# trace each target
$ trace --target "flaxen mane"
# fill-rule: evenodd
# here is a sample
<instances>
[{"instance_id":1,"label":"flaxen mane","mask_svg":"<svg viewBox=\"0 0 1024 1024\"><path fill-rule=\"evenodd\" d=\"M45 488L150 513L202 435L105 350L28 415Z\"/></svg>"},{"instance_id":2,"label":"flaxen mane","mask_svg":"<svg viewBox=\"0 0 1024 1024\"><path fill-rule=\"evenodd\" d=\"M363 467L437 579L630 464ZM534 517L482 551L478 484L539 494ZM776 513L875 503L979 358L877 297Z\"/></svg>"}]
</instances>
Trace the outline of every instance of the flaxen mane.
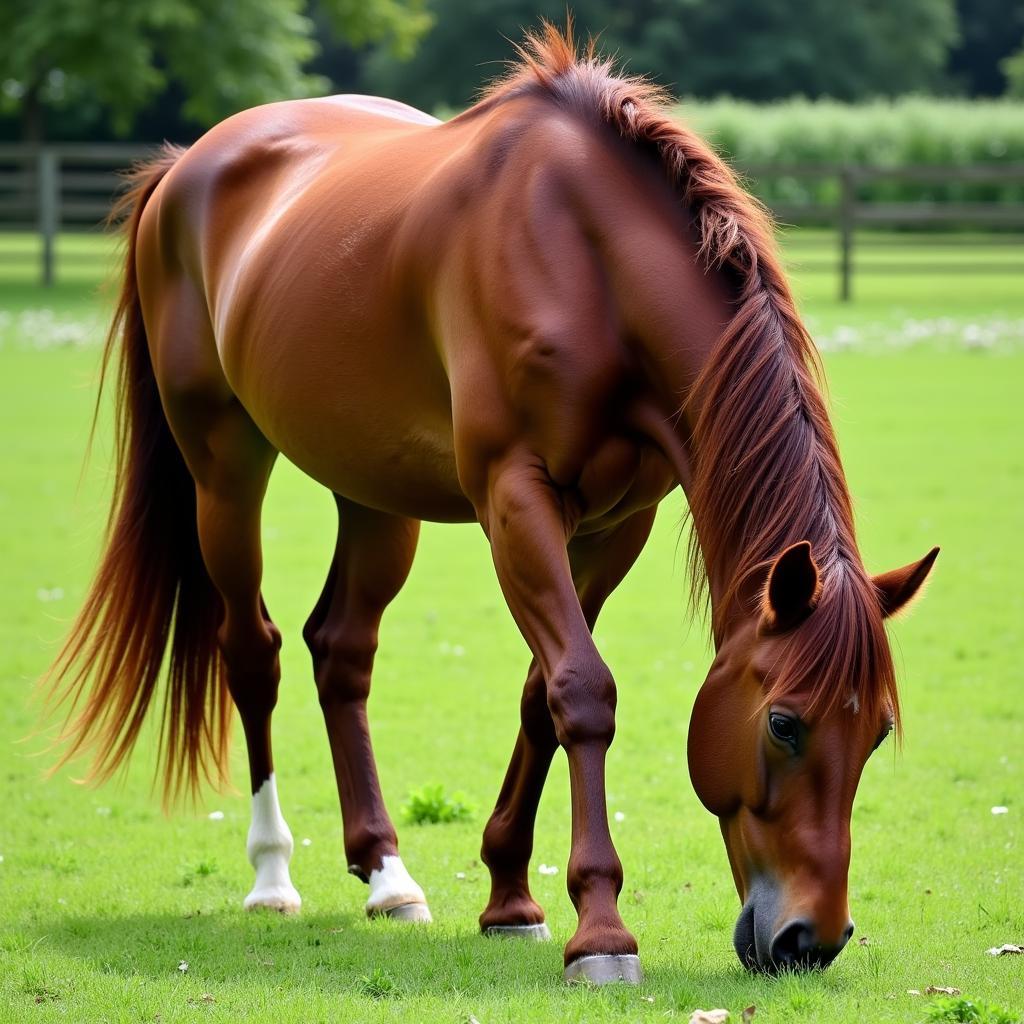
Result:
<instances>
[{"instance_id":1,"label":"flaxen mane","mask_svg":"<svg viewBox=\"0 0 1024 1024\"><path fill-rule=\"evenodd\" d=\"M723 268L736 283L735 312L691 393L696 406L693 434L693 479L688 498L695 529L690 551L691 579L697 601L706 599L708 567L728 567L728 583L713 612L713 624L720 624L737 604L756 590L772 560L792 542L808 539L823 582L817 610L793 634L768 700L797 690L810 696L812 709L825 711L853 695L870 714L887 704L899 719L893 664L875 589L861 562L855 539L852 507L834 435L820 389L821 369L817 351L797 312L776 251L770 219L705 142L670 117L667 94L646 79L616 75L611 60L597 57L593 42L578 56L570 24L564 34L546 22L540 32L528 33L510 73L487 92L486 103L531 91L542 91L587 121L599 120L657 157L697 227L701 257L709 268Z\"/></svg>"}]
</instances>

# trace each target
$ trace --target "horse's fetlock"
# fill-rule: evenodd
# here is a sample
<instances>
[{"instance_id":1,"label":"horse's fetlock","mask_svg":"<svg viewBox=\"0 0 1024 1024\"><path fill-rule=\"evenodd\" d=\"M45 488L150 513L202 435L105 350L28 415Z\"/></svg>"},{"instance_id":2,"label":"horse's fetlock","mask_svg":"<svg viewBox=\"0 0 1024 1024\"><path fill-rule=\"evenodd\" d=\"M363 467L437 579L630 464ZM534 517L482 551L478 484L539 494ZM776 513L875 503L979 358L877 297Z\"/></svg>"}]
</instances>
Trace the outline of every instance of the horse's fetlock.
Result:
<instances>
[{"instance_id":1,"label":"horse's fetlock","mask_svg":"<svg viewBox=\"0 0 1024 1024\"><path fill-rule=\"evenodd\" d=\"M604 887L610 887L617 898L623 883L623 868L617 855L612 851L603 855L589 852L586 859L575 860L571 858L567 871L567 887L575 902L583 895Z\"/></svg>"},{"instance_id":2,"label":"horse's fetlock","mask_svg":"<svg viewBox=\"0 0 1024 1024\"><path fill-rule=\"evenodd\" d=\"M507 870L524 867L529 861L532 851L532 838L529 833L516 829L513 822L504 815L495 813L488 822L484 830L481 851L481 860L490 870Z\"/></svg>"}]
</instances>

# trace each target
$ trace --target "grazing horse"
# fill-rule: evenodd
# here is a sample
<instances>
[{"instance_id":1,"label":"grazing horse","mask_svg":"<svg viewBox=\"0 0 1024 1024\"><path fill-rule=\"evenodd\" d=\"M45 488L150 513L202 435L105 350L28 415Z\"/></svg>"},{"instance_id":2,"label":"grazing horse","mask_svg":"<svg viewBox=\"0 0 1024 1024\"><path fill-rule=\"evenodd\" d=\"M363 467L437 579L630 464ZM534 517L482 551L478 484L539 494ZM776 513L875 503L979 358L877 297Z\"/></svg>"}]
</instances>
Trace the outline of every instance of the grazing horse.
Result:
<instances>
[{"instance_id":1,"label":"grazing horse","mask_svg":"<svg viewBox=\"0 0 1024 1024\"><path fill-rule=\"evenodd\" d=\"M369 885L368 914L429 921L424 894L404 866L378 784L366 708L380 619L410 572L421 520L480 522L505 599L534 657L522 693L520 734L482 845L493 888L479 924L485 933L547 938L544 914L527 886L536 809L554 751L565 748L571 783L572 837L567 883L579 926L565 948L566 978L639 980L637 945L616 907L624 875L606 821L605 760L615 729L616 685L591 636L598 612L645 546L659 501L681 484L693 518L692 577L697 605L708 600L716 657L695 704L689 736L690 773L699 799L719 818L742 908L733 943L744 965L767 970L828 965L851 935L847 893L852 801L865 760L900 718L885 620L914 597L938 553L882 576L868 576L856 546L850 498L820 387L814 346L794 307L765 215L703 141L668 117L665 97L550 27L527 38L514 69L473 107L446 123L386 99L339 97L272 104L232 116L185 151L170 148L137 171L126 199L128 250L124 281L105 357L118 363L118 469L106 552L82 611L51 673L54 698L67 703L67 756L95 745L94 778L107 777L131 751L167 660L160 752L167 797L225 775L231 698L246 734L253 799L247 847L256 882L244 905L296 911L301 903L287 870L293 842L278 803L269 728L278 690L280 638L261 595L260 506L279 451L336 495L340 533L326 584L304 629L337 775L349 871Z\"/></svg>"}]
</instances>

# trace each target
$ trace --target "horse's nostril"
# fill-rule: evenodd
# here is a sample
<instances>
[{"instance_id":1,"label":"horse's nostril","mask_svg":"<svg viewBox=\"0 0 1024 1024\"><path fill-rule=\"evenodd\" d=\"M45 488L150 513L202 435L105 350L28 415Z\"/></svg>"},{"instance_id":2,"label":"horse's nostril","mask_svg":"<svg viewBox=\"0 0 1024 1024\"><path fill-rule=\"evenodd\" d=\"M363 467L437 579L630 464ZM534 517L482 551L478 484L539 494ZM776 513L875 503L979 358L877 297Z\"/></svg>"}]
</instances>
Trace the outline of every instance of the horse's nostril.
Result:
<instances>
[{"instance_id":1,"label":"horse's nostril","mask_svg":"<svg viewBox=\"0 0 1024 1024\"><path fill-rule=\"evenodd\" d=\"M776 936L771 945L770 958L772 965L776 968L787 968L797 970L822 969L828 966L848 942L853 933L854 927L852 921L846 928L838 944L831 946L824 946L818 941L815 928L810 922L798 919L787 924Z\"/></svg>"},{"instance_id":2,"label":"horse's nostril","mask_svg":"<svg viewBox=\"0 0 1024 1024\"><path fill-rule=\"evenodd\" d=\"M797 920L789 923L777 934L771 945L770 958L776 965L784 967L798 967L805 966L804 962L815 945L813 928L807 921Z\"/></svg>"}]
</instances>

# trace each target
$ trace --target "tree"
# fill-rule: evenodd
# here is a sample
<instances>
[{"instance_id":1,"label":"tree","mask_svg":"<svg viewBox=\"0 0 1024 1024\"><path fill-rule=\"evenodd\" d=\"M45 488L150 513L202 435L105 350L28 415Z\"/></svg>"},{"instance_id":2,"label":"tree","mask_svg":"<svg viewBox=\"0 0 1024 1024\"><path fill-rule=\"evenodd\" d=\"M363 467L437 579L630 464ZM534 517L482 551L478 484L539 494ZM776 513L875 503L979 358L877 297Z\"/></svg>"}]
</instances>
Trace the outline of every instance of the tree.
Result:
<instances>
[{"instance_id":1,"label":"tree","mask_svg":"<svg viewBox=\"0 0 1024 1024\"><path fill-rule=\"evenodd\" d=\"M408 56L432 21L423 0L320 0L314 13L304 0L5 0L0 7L0 105L20 113L23 138L38 142L44 135L46 109L84 103L102 104L118 132L127 133L136 114L174 82L184 92L184 114L205 126L244 107L276 99L296 97L325 90L329 83L303 69L316 52L312 15L317 12L336 34L356 45L379 42L395 60Z\"/></svg>"},{"instance_id":2,"label":"tree","mask_svg":"<svg viewBox=\"0 0 1024 1024\"><path fill-rule=\"evenodd\" d=\"M580 33L600 33L601 50L618 55L631 71L648 73L680 94L707 96L726 94L758 101L801 94L853 99L926 90L942 84L948 52L958 37L954 0L863 0L840 5L833 0L633 0L627 4L610 0L576 0L572 5ZM385 53L376 51L365 63L366 86L429 108L442 104L462 105L469 101L480 83L501 70L501 61L513 55L505 36L514 40L542 14L559 22L565 16L565 0L432 0L437 22L409 63L400 66Z\"/></svg>"},{"instance_id":3,"label":"tree","mask_svg":"<svg viewBox=\"0 0 1024 1024\"><path fill-rule=\"evenodd\" d=\"M949 71L955 83L970 96L999 96L1006 88L1009 75L1007 58L1024 44L1024 0L958 0L957 7L960 24L960 41L949 56Z\"/></svg>"},{"instance_id":4,"label":"tree","mask_svg":"<svg viewBox=\"0 0 1024 1024\"><path fill-rule=\"evenodd\" d=\"M1021 47L1018 51L1002 61L1000 66L1007 80L1007 96L1024 99L1024 47Z\"/></svg>"}]
</instances>

